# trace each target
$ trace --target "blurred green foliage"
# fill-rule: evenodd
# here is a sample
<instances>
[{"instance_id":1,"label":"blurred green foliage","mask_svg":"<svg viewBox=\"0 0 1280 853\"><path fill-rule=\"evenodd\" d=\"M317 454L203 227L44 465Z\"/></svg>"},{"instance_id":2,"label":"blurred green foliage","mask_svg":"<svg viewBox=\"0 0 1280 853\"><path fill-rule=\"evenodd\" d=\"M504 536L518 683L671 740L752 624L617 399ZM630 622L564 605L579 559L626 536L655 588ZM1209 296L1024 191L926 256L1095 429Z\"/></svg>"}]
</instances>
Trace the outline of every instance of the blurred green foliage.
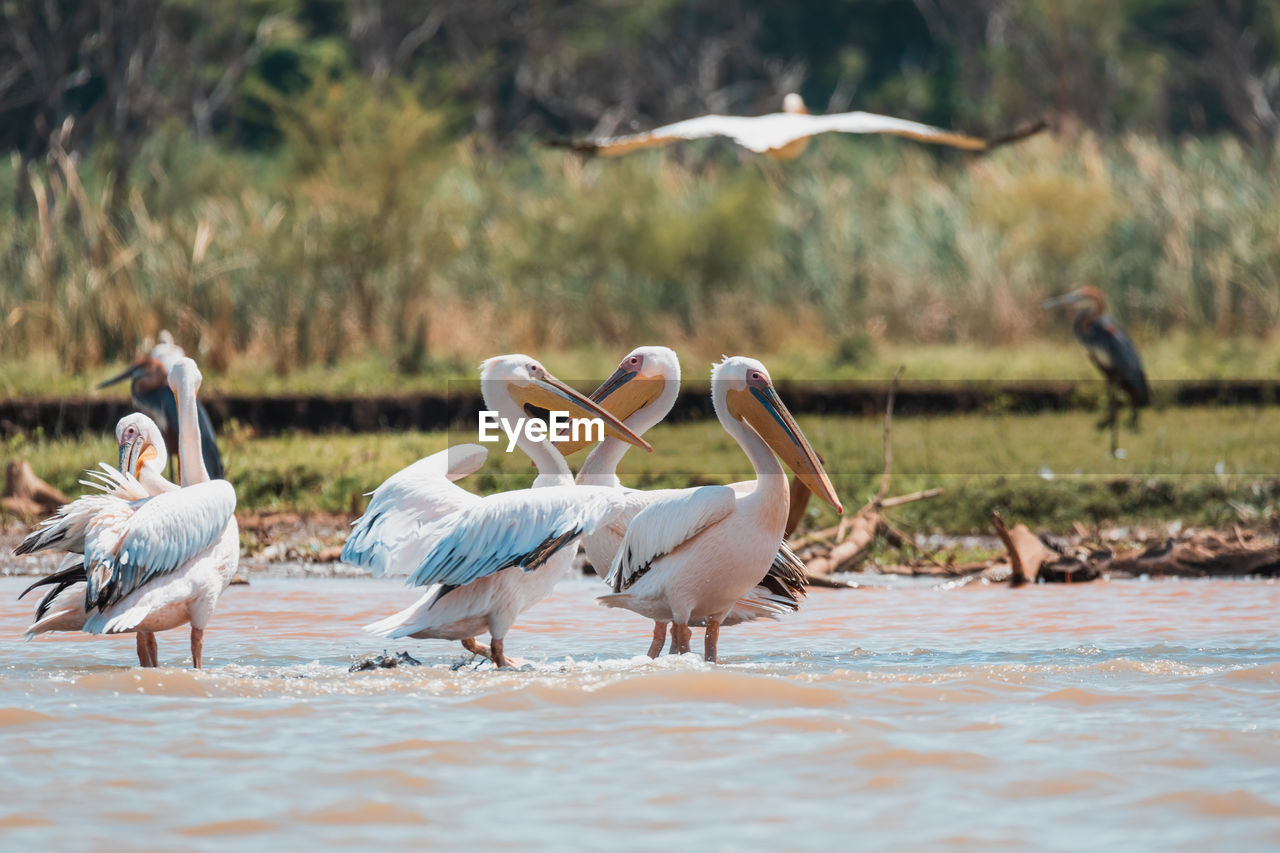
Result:
<instances>
[{"instance_id":1,"label":"blurred green foliage","mask_svg":"<svg viewBox=\"0 0 1280 853\"><path fill-rule=\"evenodd\" d=\"M1280 323L1280 238L1275 130L1263 109L1274 100L1280 18L1271 4L1133 0L1082 3L915 0L767 3L445 0L433 4L283 0L209 4L183 0L0 4L0 144L15 153L1 168L0 258L0 359L21 373L52 358L71 376L132 355L146 337L166 326L216 374L244 364L278 377L322 367L360 377L384 368L409 376L462 371L495 350L608 352L647 338L689 349L698 360L735 349L790 359L817 374L871 369L898 348L1023 346L1046 332L1065 342L1065 318L1039 311L1041 297L1089 282L1102 287L1137 338L1191 342L1178 364L1222 362L1222 339L1255 349ZM598 162L535 146L534 135L642 126L708 109L764 112L797 87L819 108L865 107L973 129L996 129L1048 109L1064 130L980 159L896 140L821 138L797 161L775 164L712 142Z\"/></svg>"}]
</instances>

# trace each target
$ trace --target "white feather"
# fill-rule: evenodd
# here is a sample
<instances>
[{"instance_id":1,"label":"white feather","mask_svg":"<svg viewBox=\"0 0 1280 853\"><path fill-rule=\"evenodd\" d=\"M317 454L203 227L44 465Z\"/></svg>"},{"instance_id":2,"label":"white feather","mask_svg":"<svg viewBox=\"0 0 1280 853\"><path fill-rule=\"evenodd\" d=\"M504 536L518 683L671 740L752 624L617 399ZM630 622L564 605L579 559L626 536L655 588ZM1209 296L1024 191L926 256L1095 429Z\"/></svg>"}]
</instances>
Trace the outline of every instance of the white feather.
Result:
<instances>
[{"instance_id":1,"label":"white feather","mask_svg":"<svg viewBox=\"0 0 1280 853\"><path fill-rule=\"evenodd\" d=\"M374 491L365 513L355 522L343 550L342 561L369 569L375 574L407 574L416 564L424 543L420 534L421 528L433 521L479 501L479 497L455 486L454 482L478 470L483 464L487 455L486 449L476 444L460 444L423 458L393 475Z\"/></svg>"},{"instance_id":2,"label":"white feather","mask_svg":"<svg viewBox=\"0 0 1280 853\"><path fill-rule=\"evenodd\" d=\"M633 518L615 555L606 580L617 593L624 590L659 557L673 552L711 525L726 518L735 507L735 491L729 486L705 486L693 489L676 490L653 499Z\"/></svg>"}]
</instances>

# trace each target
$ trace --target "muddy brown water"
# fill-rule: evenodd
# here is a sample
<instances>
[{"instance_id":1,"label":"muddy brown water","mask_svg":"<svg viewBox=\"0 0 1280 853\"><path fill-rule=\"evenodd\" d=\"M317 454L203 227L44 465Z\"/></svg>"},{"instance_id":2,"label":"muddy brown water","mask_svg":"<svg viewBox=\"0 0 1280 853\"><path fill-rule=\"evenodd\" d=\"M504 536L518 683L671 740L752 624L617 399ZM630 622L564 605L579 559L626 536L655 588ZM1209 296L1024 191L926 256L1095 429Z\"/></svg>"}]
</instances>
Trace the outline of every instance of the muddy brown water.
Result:
<instances>
[{"instance_id":1,"label":"muddy brown water","mask_svg":"<svg viewBox=\"0 0 1280 853\"><path fill-rule=\"evenodd\" d=\"M186 671L186 637L180 630L158 637L163 669L135 670L132 638L68 635L21 640L34 605L13 600L28 579L0 577L0 747L7 793L0 800L0 835L8 847L204 849L234 844L252 849L399 848L809 849L935 847L1264 849L1280 843L1280 585L1269 581L1130 581L1022 589L875 577L858 591L815 590L793 618L724 630L719 667L688 656L648 661L645 621L594 605L600 581L570 577L516 626L507 645L525 666L509 672L470 662L453 643L368 639L359 627L408 603L413 593L394 581L360 579L260 579L227 591L205 639L206 671ZM425 664L417 668L348 673L355 655L406 648Z\"/></svg>"}]
</instances>

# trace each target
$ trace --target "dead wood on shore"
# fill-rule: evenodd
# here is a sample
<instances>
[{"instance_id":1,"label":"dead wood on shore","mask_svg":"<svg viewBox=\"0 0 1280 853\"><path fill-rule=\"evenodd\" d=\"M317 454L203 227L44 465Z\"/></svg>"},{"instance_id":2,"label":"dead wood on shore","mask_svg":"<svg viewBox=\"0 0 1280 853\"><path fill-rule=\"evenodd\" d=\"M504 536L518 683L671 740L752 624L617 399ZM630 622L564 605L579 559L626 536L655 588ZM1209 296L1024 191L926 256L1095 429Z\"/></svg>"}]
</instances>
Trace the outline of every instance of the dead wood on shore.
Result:
<instances>
[{"instance_id":1,"label":"dead wood on shore","mask_svg":"<svg viewBox=\"0 0 1280 853\"><path fill-rule=\"evenodd\" d=\"M61 506L69 502L66 495L37 476L27 460L11 460L6 467L4 491L0 494L0 509L27 521L38 520L52 514Z\"/></svg>"}]
</instances>

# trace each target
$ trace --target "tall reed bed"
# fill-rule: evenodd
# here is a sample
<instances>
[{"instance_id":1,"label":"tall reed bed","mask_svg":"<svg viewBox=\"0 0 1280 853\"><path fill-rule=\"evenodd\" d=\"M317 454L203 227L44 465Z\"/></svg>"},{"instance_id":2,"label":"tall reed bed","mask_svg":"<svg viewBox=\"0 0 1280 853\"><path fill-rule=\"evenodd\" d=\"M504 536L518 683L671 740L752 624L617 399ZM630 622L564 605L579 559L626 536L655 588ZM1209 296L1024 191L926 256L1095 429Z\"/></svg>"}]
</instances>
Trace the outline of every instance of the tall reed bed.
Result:
<instances>
[{"instance_id":1,"label":"tall reed bed","mask_svg":"<svg viewBox=\"0 0 1280 853\"><path fill-rule=\"evenodd\" d=\"M271 158L226 152L167 129L155 136L121 199L96 164L56 155L21 186L13 167L0 168L0 230L0 358L11 360L52 354L74 371L130 356L145 336L167 326L216 370L244 360L280 373L386 353L405 374L466 365L497 350L617 346L640 340L666 340L702 357L741 347L761 354L805 348L837 363L878 342L1016 344L1047 334L1062 335L1062 318L1040 312L1042 297L1090 282L1110 294L1114 312L1142 337L1178 331L1218 336L1268 336L1280 320L1280 164L1226 139L1167 144L1140 137L1056 139L1044 136L980 159L887 140L823 138L798 160L778 164L713 144L593 161L549 149L494 150L482 140L451 138L448 117L404 99L333 86L297 105L284 148Z\"/></svg>"}]
</instances>

